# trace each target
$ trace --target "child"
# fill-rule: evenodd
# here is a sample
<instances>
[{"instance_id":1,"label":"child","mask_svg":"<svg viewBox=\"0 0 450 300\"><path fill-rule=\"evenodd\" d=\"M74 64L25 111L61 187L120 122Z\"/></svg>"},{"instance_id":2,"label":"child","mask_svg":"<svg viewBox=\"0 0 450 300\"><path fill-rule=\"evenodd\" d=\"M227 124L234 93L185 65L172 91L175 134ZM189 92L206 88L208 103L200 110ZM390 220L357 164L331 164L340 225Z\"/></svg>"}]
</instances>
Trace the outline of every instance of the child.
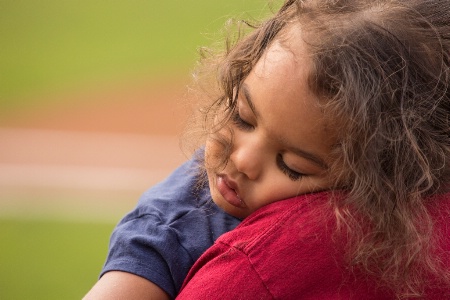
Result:
<instances>
[{"instance_id":1,"label":"child","mask_svg":"<svg viewBox=\"0 0 450 300\"><path fill-rule=\"evenodd\" d=\"M210 142L209 149L224 149L223 156L217 151L206 151L219 168L208 170L212 196L216 203L231 214L246 218L260 202L266 205L248 217L234 230L220 237L193 266L177 299L328 299L388 299L417 297L431 299L450 299L450 234L448 224L450 220L450 101L449 97L450 59L450 1L416 0L333 0L287 1L275 16L263 23L228 52L218 66L225 96L208 111L222 113L223 126L216 130L220 143ZM335 191L311 194L273 203L278 195L285 197L296 189L275 176L277 166L297 183L297 194L329 189Z\"/></svg>"},{"instance_id":2,"label":"child","mask_svg":"<svg viewBox=\"0 0 450 300\"><path fill-rule=\"evenodd\" d=\"M227 51L218 64L219 91L223 94L203 109L206 133L204 161L208 184L197 190L200 196L199 205L190 198L198 179L195 175L180 177L190 165L175 172L175 186L169 181L152 190L114 233L106 272L88 296L97 299L111 295L133 298L163 299L178 294L178 284L186 269L219 235L235 227L240 219L245 219L238 228L224 235L200 259L191 270L180 295L180 299L241 298L324 299L377 297L381 299L415 295L449 295L450 242L445 228L449 219L450 133L449 64L450 32L449 1L346 1L290 0L285 2L280 11ZM199 235L199 248L184 248L185 242ZM127 219L139 220L138 225L121 230ZM220 210L213 204L205 208L209 195ZM169 255L181 246L183 255ZM162 282L176 282L170 290ZM205 224L197 228L190 226L191 222ZM154 200L164 191L163 201ZM150 261L145 253L155 253ZM158 240L156 250L150 241ZM141 273L152 273L152 279ZM135 256L126 253L141 253Z\"/></svg>"}]
</instances>

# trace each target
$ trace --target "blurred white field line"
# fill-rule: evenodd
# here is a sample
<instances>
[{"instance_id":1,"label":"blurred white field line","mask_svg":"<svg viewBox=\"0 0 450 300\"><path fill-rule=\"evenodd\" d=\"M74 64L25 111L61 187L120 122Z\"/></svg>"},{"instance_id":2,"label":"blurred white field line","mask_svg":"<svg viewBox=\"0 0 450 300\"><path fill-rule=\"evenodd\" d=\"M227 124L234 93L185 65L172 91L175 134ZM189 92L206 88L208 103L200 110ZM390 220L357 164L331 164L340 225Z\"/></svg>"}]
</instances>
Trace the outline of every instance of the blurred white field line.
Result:
<instances>
[{"instance_id":1,"label":"blurred white field line","mask_svg":"<svg viewBox=\"0 0 450 300\"><path fill-rule=\"evenodd\" d=\"M92 192L92 199L111 199L111 195L128 194L140 194L148 188L168 176L185 158L180 149L178 136L155 136L135 134L91 132L81 132L50 130L0 128L0 211L4 203L10 203L12 198L18 201L25 201L27 206L33 203L27 200L36 198L36 205L40 205L39 199L54 198L56 194L61 195L60 201L76 201L78 195L83 194L83 198Z\"/></svg>"},{"instance_id":2,"label":"blurred white field line","mask_svg":"<svg viewBox=\"0 0 450 300\"><path fill-rule=\"evenodd\" d=\"M163 175L167 173L168 169L160 169L148 170L133 168L92 167L86 166L56 166L48 165L20 164L12 164L2 163L0 166L0 186L6 186L19 188L24 187L55 188L79 189L86 190L90 189L97 190L118 191L125 190L136 191L153 184L161 180Z\"/></svg>"}]
</instances>

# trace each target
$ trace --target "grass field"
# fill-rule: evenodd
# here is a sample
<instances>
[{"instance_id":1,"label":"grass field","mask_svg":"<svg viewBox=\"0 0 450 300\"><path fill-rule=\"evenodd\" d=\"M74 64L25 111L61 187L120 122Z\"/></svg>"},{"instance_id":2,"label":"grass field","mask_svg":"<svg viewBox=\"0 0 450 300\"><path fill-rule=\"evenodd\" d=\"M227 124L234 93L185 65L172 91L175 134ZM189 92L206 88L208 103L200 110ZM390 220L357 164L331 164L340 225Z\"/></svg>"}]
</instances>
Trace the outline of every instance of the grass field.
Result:
<instances>
[{"instance_id":1,"label":"grass field","mask_svg":"<svg viewBox=\"0 0 450 300\"><path fill-rule=\"evenodd\" d=\"M66 1L52 0L27 1L1 0L0 7L0 110L12 109L29 104L31 96L49 90L62 90L81 84L94 84L99 81L107 81L144 76L160 76L178 72L187 73L194 65L197 55L197 48L209 44L218 38L216 34L229 17L242 18L260 18L267 0L230 0L226 1L192 0L165 1L151 0L108 1L104 0L70 0Z\"/></svg>"},{"instance_id":2,"label":"grass field","mask_svg":"<svg viewBox=\"0 0 450 300\"><path fill-rule=\"evenodd\" d=\"M68 222L62 221L13 219L0 219L0 240L2 244L0 248L0 299L5 300L28 299L41 300L56 299L80 299L96 281L98 274L106 256L109 236L114 224Z\"/></svg>"}]
</instances>

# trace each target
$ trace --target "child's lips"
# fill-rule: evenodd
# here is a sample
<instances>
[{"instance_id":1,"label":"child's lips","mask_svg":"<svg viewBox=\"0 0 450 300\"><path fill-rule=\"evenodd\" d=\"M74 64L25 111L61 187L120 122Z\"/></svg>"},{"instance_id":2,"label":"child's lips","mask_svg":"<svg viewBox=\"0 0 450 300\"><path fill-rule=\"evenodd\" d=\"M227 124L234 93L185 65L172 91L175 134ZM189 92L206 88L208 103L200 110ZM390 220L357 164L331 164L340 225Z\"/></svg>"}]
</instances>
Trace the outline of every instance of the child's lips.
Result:
<instances>
[{"instance_id":1,"label":"child's lips","mask_svg":"<svg viewBox=\"0 0 450 300\"><path fill-rule=\"evenodd\" d=\"M218 191L227 202L236 207L243 208L245 207L245 205L241 198L239 196L237 192L237 184L231 180L225 175L218 175L217 178L216 183Z\"/></svg>"}]
</instances>

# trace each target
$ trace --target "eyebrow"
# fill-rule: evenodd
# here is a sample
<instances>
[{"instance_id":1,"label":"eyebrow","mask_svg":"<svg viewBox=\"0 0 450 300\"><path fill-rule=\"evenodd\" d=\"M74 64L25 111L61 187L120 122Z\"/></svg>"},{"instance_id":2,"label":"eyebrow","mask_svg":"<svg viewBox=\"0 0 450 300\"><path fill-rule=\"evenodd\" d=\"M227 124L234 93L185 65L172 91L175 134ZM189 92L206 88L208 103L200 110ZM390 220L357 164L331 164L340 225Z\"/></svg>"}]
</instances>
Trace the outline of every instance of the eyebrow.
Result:
<instances>
[{"instance_id":1,"label":"eyebrow","mask_svg":"<svg viewBox=\"0 0 450 300\"><path fill-rule=\"evenodd\" d=\"M319 157L311 153L295 147L289 146L288 149L293 152L297 155L306 159L312 162L321 168L325 170L329 168L325 161ZM243 82L239 90L243 92L244 97L248 104L250 108L256 117L260 116L256 109L256 108L252 100L252 97L248 86L244 83ZM281 138L280 140L285 144L290 144L285 141L285 140Z\"/></svg>"}]
</instances>

